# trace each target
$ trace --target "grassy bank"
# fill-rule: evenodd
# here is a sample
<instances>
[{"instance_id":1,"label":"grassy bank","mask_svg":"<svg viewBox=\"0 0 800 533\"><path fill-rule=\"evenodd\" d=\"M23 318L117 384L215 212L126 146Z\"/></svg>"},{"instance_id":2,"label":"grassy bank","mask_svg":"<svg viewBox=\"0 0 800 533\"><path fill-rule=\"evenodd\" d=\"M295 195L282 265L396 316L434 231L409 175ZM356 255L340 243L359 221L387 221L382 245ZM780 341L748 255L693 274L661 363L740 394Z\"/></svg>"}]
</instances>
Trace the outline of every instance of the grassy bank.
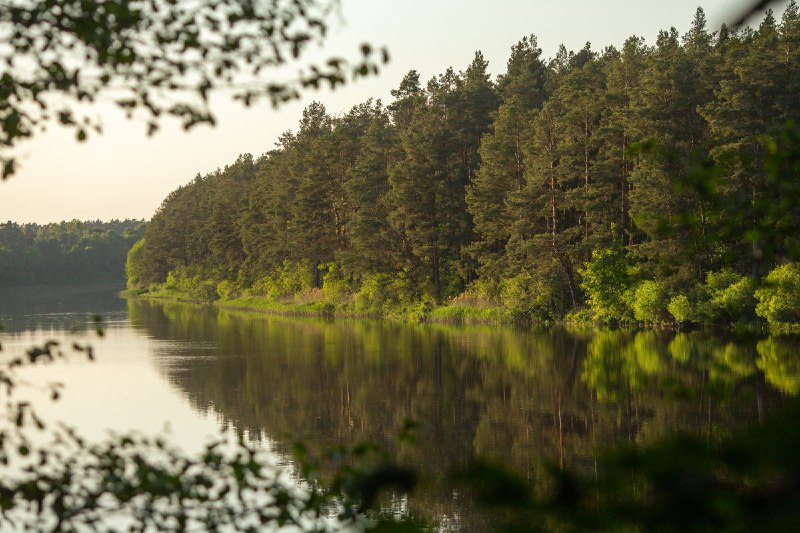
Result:
<instances>
[{"instance_id":1,"label":"grassy bank","mask_svg":"<svg viewBox=\"0 0 800 533\"><path fill-rule=\"evenodd\" d=\"M212 301L204 300L179 291L161 288L156 290L145 291L139 290L128 290L121 292L122 296L209 305L224 309L245 311L283 316L336 318L361 318L384 319L412 322L426 322L446 324L510 324L526 322L501 306L489 307L468 306L460 304L433 305L427 302L418 302L414 304L401 306L384 306L378 310L359 309L358 305L352 301L336 303L321 299L310 299L306 296L276 300L264 297L250 295L231 298L223 298Z\"/></svg>"}]
</instances>

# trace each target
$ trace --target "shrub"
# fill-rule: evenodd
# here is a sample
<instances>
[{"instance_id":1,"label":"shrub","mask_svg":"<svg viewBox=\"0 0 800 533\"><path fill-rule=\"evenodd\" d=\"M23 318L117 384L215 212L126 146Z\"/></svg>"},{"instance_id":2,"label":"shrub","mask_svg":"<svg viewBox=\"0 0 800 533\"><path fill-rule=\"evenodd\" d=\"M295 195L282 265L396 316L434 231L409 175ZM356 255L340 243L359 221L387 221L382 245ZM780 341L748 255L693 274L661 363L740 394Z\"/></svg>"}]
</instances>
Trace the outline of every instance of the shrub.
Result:
<instances>
[{"instance_id":1,"label":"shrub","mask_svg":"<svg viewBox=\"0 0 800 533\"><path fill-rule=\"evenodd\" d=\"M473 281L468 285L464 291L449 301L448 305L463 307L486 308L496 307L500 300L500 284L493 280L489 280L481 278Z\"/></svg>"},{"instance_id":2,"label":"shrub","mask_svg":"<svg viewBox=\"0 0 800 533\"><path fill-rule=\"evenodd\" d=\"M313 287L313 269L306 263L285 260L281 265L276 267L267 275L257 281L249 290L251 294L264 297L272 301L290 297Z\"/></svg>"},{"instance_id":3,"label":"shrub","mask_svg":"<svg viewBox=\"0 0 800 533\"><path fill-rule=\"evenodd\" d=\"M219 298L217 290L217 283L212 279L201 269L189 267L180 267L176 270L169 273L165 287L186 296L191 299L198 302L207 303L213 302Z\"/></svg>"},{"instance_id":4,"label":"shrub","mask_svg":"<svg viewBox=\"0 0 800 533\"><path fill-rule=\"evenodd\" d=\"M625 304L625 294L631 287L633 283L630 261L621 247L617 246L603 250L593 251L592 258L579 273L582 279L581 288L586 292L588 304L598 319L608 322L623 322L631 319L629 308Z\"/></svg>"},{"instance_id":5,"label":"shrub","mask_svg":"<svg viewBox=\"0 0 800 533\"><path fill-rule=\"evenodd\" d=\"M178 282L175 275L174 271L169 271L166 279L164 284L164 288L168 290L177 290Z\"/></svg>"},{"instance_id":6,"label":"shrub","mask_svg":"<svg viewBox=\"0 0 800 533\"><path fill-rule=\"evenodd\" d=\"M355 302L355 309L360 312L380 313L383 312L386 301L386 286L388 282L388 276L384 274L370 274L363 277L360 287L354 296Z\"/></svg>"},{"instance_id":7,"label":"shrub","mask_svg":"<svg viewBox=\"0 0 800 533\"><path fill-rule=\"evenodd\" d=\"M645 280L636 286L632 294L632 298L630 304L635 319L642 322L653 324L663 322L666 317L667 294L663 283L657 281Z\"/></svg>"},{"instance_id":8,"label":"shrub","mask_svg":"<svg viewBox=\"0 0 800 533\"><path fill-rule=\"evenodd\" d=\"M228 280L222 280L217 284L216 291L218 295L221 299L232 299L236 294L236 289L235 284Z\"/></svg>"},{"instance_id":9,"label":"shrub","mask_svg":"<svg viewBox=\"0 0 800 533\"><path fill-rule=\"evenodd\" d=\"M724 269L719 272L709 272L706 281L706 289L710 298L710 302L718 311L713 318L723 315L732 320L738 321L752 317L755 306L754 290L755 286L749 278L741 275L729 269Z\"/></svg>"},{"instance_id":10,"label":"shrub","mask_svg":"<svg viewBox=\"0 0 800 533\"><path fill-rule=\"evenodd\" d=\"M766 277L761 287L755 292L755 296L758 301L755 314L767 320L770 329L777 333L800 333L800 266L796 262L775 267Z\"/></svg>"},{"instance_id":11,"label":"shrub","mask_svg":"<svg viewBox=\"0 0 800 533\"><path fill-rule=\"evenodd\" d=\"M673 297L669 302L667 309L677 323L693 322L694 311L688 297L682 293Z\"/></svg>"},{"instance_id":12,"label":"shrub","mask_svg":"<svg viewBox=\"0 0 800 533\"><path fill-rule=\"evenodd\" d=\"M322 293L325 301L334 304L339 303L348 292L348 285L342 274L341 270L335 262L331 262L320 265L319 270L323 272L322 279Z\"/></svg>"},{"instance_id":13,"label":"shrub","mask_svg":"<svg viewBox=\"0 0 800 533\"><path fill-rule=\"evenodd\" d=\"M500 299L502 304L511 314L515 320L532 320L542 322L548 321L558 316L560 310L558 294L556 294L557 286L543 277L534 277L527 273L523 273L513 277L503 280L500 285Z\"/></svg>"},{"instance_id":14,"label":"shrub","mask_svg":"<svg viewBox=\"0 0 800 533\"><path fill-rule=\"evenodd\" d=\"M704 285L700 284L691 289L685 293L679 293L671 298L667 306L667 310L676 323L689 323L702 324L706 325L710 324L719 313L719 309L711 304L707 289Z\"/></svg>"},{"instance_id":15,"label":"shrub","mask_svg":"<svg viewBox=\"0 0 800 533\"><path fill-rule=\"evenodd\" d=\"M394 309L406 316L410 313L418 318L424 315L425 306L420 307L420 302L432 299L419 288L419 284L414 281L406 270L393 275L381 273L372 274L364 276L360 286L354 297L355 309L360 312L382 314Z\"/></svg>"},{"instance_id":16,"label":"shrub","mask_svg":"<svg viewBox=\"0 0 800 533\"><path fill-rule=\"evenodd\" d=\"M134 244L127 254L125 267L127 284L128 288L143 288L142 277L146 267L144 263L144 237Z\"/></svg>"}]
</instances>

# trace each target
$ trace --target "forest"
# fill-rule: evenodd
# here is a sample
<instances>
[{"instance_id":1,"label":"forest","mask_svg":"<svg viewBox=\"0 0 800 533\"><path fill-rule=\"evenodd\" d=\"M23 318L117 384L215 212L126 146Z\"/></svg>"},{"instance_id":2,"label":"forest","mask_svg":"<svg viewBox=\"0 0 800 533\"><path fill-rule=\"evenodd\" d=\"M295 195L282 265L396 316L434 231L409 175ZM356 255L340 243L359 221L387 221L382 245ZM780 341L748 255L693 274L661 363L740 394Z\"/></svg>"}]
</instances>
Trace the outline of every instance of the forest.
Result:
<instances>
[{"instance_id":1,"label":"forest","mask_svg":"<svg viewBox=\"0 0 800 533\"><path fill-rule=\"evenodd\" d=\"M0 225L0 286L60 285L99 282L122 282L125 278L124 266L127 252L143 235L146 225L144 220L125 220L98 221L82 221L75 220L41 225L32 223L20 224L9 221Z\"/></svg>"},{"instance_id":2,"label":"forest","mask_svg":"<svg viewBox=\"0 0 800 533\"><path fill-rule=\"evenodd\" d=\"M618 48L567 50L562 46L554 58L544 58L535 36L526 36L513 46L504 72L493 79L480 51L462 72L451 68L424 83L412 69L392 92L392 103L370 100L334 117L319 102L308 105L296 130L283 133L273 149L258 157L247 155L172 192L163 202L126 260L131 290L256 307L271 302L366 314L545 321L562 320L685 325L766 324L777 332L800 331L800 239L800 124L795 123L800 105L800 11L793 0L778 21L770 11L756 28L709 30L703 10L698 9L685 35L672 28L659 33L653 45L634 35Z\"/></svg>"}]
</instances>

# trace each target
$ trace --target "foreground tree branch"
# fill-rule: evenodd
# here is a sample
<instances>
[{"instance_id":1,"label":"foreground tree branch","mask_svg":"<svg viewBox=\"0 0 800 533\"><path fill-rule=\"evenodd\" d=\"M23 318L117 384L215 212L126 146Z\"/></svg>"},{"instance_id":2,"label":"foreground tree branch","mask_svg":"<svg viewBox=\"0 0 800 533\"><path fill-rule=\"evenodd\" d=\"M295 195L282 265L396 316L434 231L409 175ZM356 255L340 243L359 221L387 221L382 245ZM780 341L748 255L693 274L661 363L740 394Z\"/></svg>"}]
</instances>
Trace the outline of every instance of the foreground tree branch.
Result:
<instances>
[{"instance_id":1,"label":"foreground tree branch","mask_svg":"<svg viewBox=\"0 0 800 533\"><path fill-rule=\"evenodd\" d=\"M304 65L295 75L276 75L275 69L299 63L310 44L324 42L331 17L339 5L337 0L212 0L199 2L188 0L13 0L0 4L0 136L0 158L3 179L15 172L15 157L8 153L20 141L32 137L53 120L74 129L77 140L85 140L90 131L101 132L100 120L89 116L81 105L104 99L113 100L129 117L138 112L146 119L148 135L156 131L163 116L177 117L187 129L201 123L214 124L216 120L208 104L209 96L215 90L226 89L246 106L265 98L274 106L298 98L304 90L326 86L334 88L359 77L376 74L388 60L388 51L362 44L355 60L332 56L321 64Z\"/></svg>"}]
</instances>

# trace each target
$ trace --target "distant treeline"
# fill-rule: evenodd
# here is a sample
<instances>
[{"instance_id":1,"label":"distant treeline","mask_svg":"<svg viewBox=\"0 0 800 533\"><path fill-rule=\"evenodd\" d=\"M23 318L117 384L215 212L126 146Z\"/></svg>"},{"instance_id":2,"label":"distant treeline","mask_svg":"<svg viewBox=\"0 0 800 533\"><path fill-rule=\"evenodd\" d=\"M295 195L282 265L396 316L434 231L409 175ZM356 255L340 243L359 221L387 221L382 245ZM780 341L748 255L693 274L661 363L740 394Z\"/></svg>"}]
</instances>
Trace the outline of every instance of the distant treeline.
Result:
<instances>
[{"instance_id":1,"label":"distant treeline","mask_svg":"<svg viewBox=\"0 0 800 533\"><path fill-rule=\"evenodd\" d=\"M127 220L97 221L74 221L45 224L19 224L10 221L0 225L0 286L54 285L106 281L123 281L126 255L131 246L143 236L146 225L145 220Z\"/></svg>"},{"instance_id":2,"label":"distant treeline","mask_svg":"<svg viewBox=\"0 0 800 533\"><path fill-rule=\"evenodd\" d=\"M505 72L492 81L480 51L463 72L450 69L422 84L416 70L405 75L388 106L371 100L332 118L318 102L306 107L297 131L283 134L274 149L256 159L248 155L169 194L128 261L131 286L173 288L215 299L245 294L275 298L328 287L325 297L354 301L366 309L412 302L442 303L461 294L464 302L503 306L521 315L548 320L588 305L598 317L611 321L704 321L692 311L705 305L712 318L731 313L753 314L755 283L778 265L795 259L800 251L800 191L797 118L800 107L800 15L793 1L779 22L769 13L757 29L709 31L699 8L687 34L662 30L653 46L631 36L620 49L568 51L562 46L554 58L545 60L534 36L526 37L512 48ZM723 302L730 286L744 287L732 305Z\"/></svg>"}]
</instances>

